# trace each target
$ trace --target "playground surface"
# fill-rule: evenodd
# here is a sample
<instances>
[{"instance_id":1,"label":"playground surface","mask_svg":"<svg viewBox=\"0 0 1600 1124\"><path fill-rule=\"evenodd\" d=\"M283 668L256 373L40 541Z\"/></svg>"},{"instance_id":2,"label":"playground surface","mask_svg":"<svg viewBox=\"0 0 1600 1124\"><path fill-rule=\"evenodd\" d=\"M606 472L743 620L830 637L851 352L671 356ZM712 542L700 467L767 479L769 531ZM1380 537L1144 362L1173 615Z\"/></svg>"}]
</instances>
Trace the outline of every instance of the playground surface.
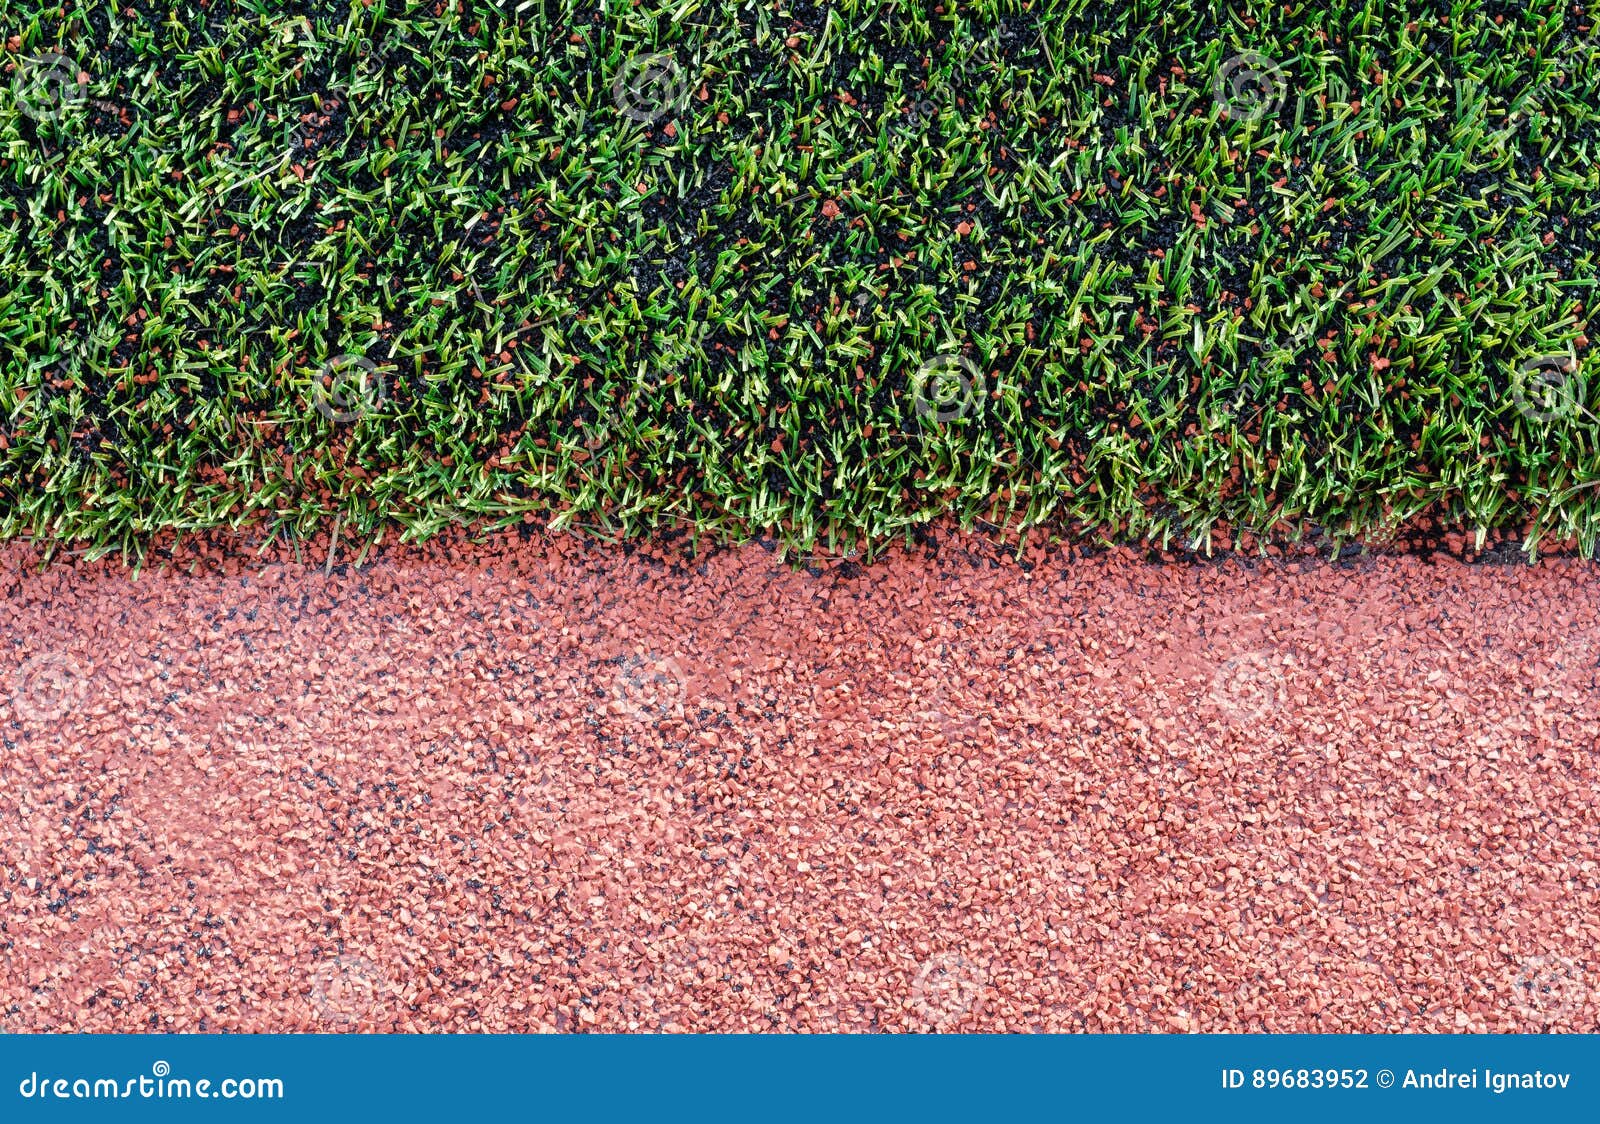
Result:
<instances>
[{"instance_id":1,"label":"playground surface","mask_svg":"<svg viewBox=\"0 0 1600 1124\"><path fill-rule=\"evenodd\" d=\"M515 534L477 545L449 541L376 551L359 569L288 549L188 554L134 576L113 561L44 567L19 543L0 554L9 610L0 626L0 1022L6 1030L1594 1031L1600 910L1596 663L1600 655L1600 570L1566 558L1513 566L1401 557L1158 566L1128 551L1017 558L959 534L873 562L795 566L761 543L700 556Z\"/></svg>"}]
</instances>

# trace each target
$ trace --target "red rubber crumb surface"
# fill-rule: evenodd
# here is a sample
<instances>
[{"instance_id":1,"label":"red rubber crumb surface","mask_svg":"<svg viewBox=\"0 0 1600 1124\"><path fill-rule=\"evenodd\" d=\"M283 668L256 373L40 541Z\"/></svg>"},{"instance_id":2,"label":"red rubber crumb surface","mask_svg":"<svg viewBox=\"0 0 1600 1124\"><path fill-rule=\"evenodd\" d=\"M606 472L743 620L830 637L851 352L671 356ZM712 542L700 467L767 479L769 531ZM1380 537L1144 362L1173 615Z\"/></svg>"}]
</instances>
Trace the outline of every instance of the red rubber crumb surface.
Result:
<instances>
[{"instance_id":1,"label":"red rubber crumb surface","mask_svg":"<svg viewBox=\"0 0 1600 1124\"><path fill-rule=\"evenodd\" d=\"M973 544L798 572L761 545L689 558L539 538L379 552L361 569L295 563L292 555L204 557L133 577L113 563L38 566L21 546L0 553L7 608L0 630L0 1030L391 1030L1594 1031L1600 1018L1600 766L1596 765L1600 568L1558 559L1532 568L1384 559L1348 568L1317 562L1154 566L1126 551L1025 565Z\"/></svg>"}]
</instances>

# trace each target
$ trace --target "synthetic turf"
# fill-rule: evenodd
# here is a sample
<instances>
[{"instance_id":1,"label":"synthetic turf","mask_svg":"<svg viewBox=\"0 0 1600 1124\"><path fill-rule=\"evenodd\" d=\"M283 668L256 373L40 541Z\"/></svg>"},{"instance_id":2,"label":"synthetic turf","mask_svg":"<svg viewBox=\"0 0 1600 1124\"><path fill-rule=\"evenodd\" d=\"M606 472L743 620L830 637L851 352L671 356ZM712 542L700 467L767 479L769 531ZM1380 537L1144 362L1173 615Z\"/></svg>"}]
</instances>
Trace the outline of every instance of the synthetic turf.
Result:
<instances>
[{"instance_id":1,"label":"synthetic turf","mask_svg":"<svg viewBox=\"0 0 1600 1124\"><path fill-rule=\"evenodd\" d=\"M668 527L737 538L765 528L807 548L881 543L938 514L1223 545L1244 527L1381 533L1416 515L1591 548L1600 508L1597 407L1587 331L1595 287L1600 61L1590 14L1574 3L1216 4L1183 0L962 5L960 17L930 17L924 4L408 4L173 5L13 5L0 112L0 531L123 547L154 530L251 522L362 539L383 524L427 535L455 521L539 518L612 536Z\"/></svg>"}]
</instances>

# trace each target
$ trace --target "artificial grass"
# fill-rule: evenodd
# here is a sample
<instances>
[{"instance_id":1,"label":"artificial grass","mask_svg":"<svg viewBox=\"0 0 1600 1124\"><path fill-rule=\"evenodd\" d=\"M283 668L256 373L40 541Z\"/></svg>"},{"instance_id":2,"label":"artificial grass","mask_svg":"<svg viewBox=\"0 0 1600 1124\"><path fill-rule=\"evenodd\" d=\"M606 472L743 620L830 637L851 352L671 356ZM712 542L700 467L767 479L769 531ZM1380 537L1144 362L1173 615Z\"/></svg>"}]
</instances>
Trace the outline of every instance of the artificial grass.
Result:
<instances>
[{"instance_id":1,"label":"artificial grass","mask_svg":"<svg viewBox=\"0 0 1600 1124\"><path fill-rule=\"evenodd\" d=\"M977 3L931 14L923 4L460 3L39 4L11 4L0 102L0 534L135 550L155 532L261 524L299 534L334 527L350 540L395 526L420 537L454 522L543 522L612 536L675 528L725 539L772 531L799 547L870 547L937 517L1209 544L1215 530L1314 525L1346 537L1428 515L1483 535L1504 528L1593 550L1600 521L1600 409L1584 367L1596 277L1600 45L1580 5L1129 2Z\"/></svg>"}]
</instances>

